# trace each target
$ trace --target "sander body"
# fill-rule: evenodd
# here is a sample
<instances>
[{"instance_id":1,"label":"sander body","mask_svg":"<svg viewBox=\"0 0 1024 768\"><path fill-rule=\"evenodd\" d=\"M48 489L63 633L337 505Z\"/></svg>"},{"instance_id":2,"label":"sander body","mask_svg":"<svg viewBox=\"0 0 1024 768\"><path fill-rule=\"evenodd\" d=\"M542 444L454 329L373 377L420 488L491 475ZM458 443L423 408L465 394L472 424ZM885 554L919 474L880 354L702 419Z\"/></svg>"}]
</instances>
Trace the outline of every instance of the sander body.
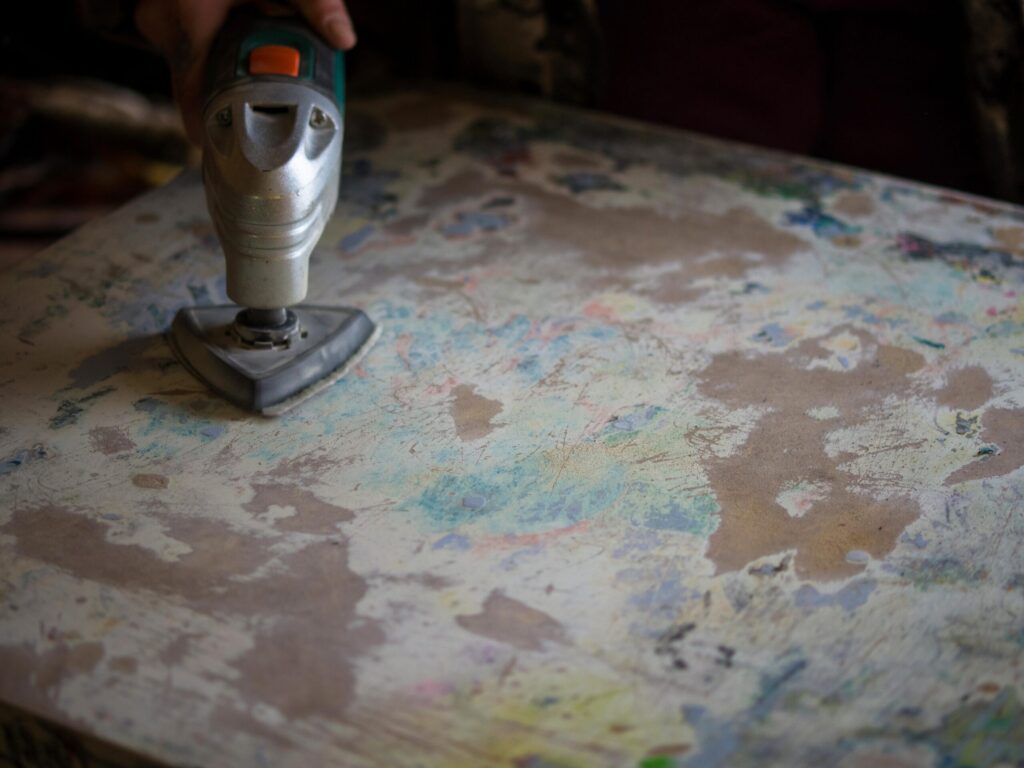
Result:
<instances>
[{"instance_id":1,"label":"sander body","mask_svg":"<svg viewBox=\"0 0 1024 768\"><path fill-rule=\"evenodd\" d=\"M169 338L178 359L209 387L241 407L270 415L281 411L332 384L356 363L380 331L361 309L302 305L307 293L310 256L334 210L339 193L344 125L344 54L332 48L297 16L265 17L245 9L234 12L211 48L203 116L203 181L208 209L224 252L227 294L235 305L182 308L175 317Z\"/></svg>"}]
</instances>

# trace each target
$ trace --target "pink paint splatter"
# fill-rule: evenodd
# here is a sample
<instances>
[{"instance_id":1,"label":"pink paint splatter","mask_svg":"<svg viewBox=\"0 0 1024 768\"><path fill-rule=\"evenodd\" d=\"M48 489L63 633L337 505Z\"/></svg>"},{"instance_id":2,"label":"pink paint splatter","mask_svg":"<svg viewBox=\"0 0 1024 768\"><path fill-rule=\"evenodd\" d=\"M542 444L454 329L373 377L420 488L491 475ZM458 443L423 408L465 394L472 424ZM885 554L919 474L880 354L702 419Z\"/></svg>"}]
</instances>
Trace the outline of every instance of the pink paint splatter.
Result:
<instances>
[{"instance_id":1,"label":"pink paint splatter","mask_svg":"<svg viewBox=\"0 0 1024 768\"><path fill-rule=\"evenodd\" d=\"M438 384L433 384L425 388L426 395L434 396L447 396L457 384L457 380L453 376L448 376L444 381Z\"/></svg>"},{"instance_id":2,"label":"pink paint splatter","mask_svg":"<svg viewBox=\"0 0 1024 768\"><path fill-rule=\"evenodd\" d=\"M489 550L505 550L536 546L567 536L584 532L590 527L591 521L584 520L570 526L541 532L515 535L511 534L495 537L482 539L475 548L479 552L485 552Z\"/></svg>"},{"instance_id":3,"label":"pink paint splatter","mask_svg":"<svg viewBox=\"0 0 1024 768\"><path fill-rule=\"evenodd\" d=\"M603 320L614 323L617 319L617 315L614 309L599 300L595 299L584 306L583 313L586 317Z\"/></svg>"}]
</instances>

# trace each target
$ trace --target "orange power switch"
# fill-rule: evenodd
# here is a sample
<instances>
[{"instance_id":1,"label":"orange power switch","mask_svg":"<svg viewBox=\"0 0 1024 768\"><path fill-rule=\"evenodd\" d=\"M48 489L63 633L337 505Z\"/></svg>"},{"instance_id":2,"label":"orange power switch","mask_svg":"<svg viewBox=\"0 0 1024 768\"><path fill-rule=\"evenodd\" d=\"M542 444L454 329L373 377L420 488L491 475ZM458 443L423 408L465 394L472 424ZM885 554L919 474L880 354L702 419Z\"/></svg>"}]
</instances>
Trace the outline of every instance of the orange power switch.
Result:
<instances>
[{"instance_id":1,"label":"orange power switch","mask_svg":"<svg viewBox=\"0 0 1024 768\"><path fill-rule=\"evenodd\" d=\"M279 45L263 45L252 50L249 59L249 75L281 75L295 77L299 75L300 53L295 48Z\"/></svg>"}]
</instances>

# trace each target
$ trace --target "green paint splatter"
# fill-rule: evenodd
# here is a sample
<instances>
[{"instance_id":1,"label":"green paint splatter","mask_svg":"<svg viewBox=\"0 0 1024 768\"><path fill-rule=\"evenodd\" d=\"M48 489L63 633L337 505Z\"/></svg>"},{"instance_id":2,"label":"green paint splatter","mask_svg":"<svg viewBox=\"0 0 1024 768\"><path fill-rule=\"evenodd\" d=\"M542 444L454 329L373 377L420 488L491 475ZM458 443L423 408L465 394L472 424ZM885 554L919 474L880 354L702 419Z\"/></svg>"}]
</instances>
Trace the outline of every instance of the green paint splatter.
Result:
<instances>
[{"instance_id":1,"label":"green paint splatter","mask_svg":"<svg viewBox=\"0 0 1024 768\"><path fill-rule=\"evenodd\" d=\"M945 349L945 345L944 343L921 337L917 336L911 336L914 340L922 344L931 348L938 349Z\"/></svg>"},{"instance_id":2,"label":"green paint splatter","mask_svg":"<svg viewBox=\"0 0 1024 768\"><path fill-rule=\"evenodd\" d=\"M995 698L962 706L945 717L939 727L922 735L922 739L937 749L940 754L939 768L989 768L999 765L1020 765L1024 760L1024 709L1013 688L1005 687Z\"/></svg>"},{"instance_id":3,"label":"green paint splatter","mask_svg":"<svg viewBox=\"0 0 1024 768\"><path fill-rule=\"evenodd\" d=\"M638 765L638 768L676 768L676 764L675 760L668 756L662 755L657 755L642 759Z\"/></svg>"}]
</instances>

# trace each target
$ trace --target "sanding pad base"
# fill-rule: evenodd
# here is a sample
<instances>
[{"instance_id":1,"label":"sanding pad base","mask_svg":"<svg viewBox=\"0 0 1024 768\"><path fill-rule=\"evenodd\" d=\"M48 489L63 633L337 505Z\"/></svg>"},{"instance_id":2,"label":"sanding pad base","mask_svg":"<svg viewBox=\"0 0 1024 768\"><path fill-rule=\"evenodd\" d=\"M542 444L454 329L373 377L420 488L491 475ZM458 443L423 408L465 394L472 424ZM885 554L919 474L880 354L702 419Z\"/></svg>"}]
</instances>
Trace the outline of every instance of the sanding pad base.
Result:
<instances>
[{"instance_id":1,"label":"sanding pad base","mask_svg":"<svg viewBox=\"0 0 1024 768\"><path fill-rule=\"evenodd\" d=\"M380 329L363 311L354 308L301 305L292 309L299 321L300 329L285 346L260 348L246 345L233 328L240 307L233 305L183 308L176 314L168 338L176 357L197 378L217 393L244 409L267 415L278 415L335 383L354 367L379 336Z\"/></svg>"}]
</instances>

